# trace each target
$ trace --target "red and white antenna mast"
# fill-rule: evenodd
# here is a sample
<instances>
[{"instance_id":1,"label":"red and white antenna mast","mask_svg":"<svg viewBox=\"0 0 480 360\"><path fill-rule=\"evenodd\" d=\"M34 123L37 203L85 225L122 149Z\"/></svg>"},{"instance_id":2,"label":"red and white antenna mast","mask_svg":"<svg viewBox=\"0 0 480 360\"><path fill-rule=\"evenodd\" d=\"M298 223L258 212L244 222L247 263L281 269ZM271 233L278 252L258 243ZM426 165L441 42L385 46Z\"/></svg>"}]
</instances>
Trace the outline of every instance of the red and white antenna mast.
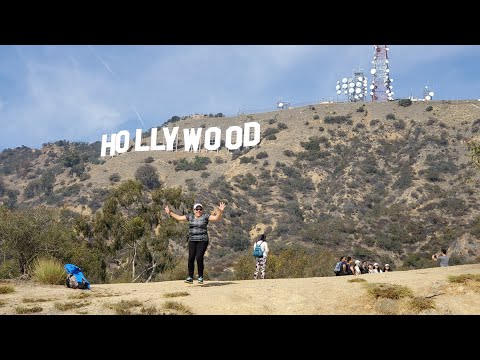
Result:
<instances>
[{"instance_id":1,"label":"red and white antenna mast","mask_svg":"<svg viewBox=\"0 0 480 360\"><path fill-rule=\"evenodd\" d=\"M394 94L392 90L393 86L390 84L394 81L390 77L388 53L389 49L386 45L374 45L374 56L372 62L373 66L370 72L372 76L372 83L370 86L370 94L372 97L372 102L394 100L393 96Z\"/></svg>"}]
</instances>

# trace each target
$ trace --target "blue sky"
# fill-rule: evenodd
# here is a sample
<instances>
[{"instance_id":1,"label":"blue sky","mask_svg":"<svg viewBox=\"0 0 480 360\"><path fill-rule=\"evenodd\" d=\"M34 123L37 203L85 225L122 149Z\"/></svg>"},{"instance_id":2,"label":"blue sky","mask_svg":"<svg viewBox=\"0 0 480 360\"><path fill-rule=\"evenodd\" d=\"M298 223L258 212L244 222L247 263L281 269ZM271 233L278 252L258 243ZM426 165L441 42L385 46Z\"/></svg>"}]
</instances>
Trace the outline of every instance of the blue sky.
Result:
<instances>
[{"instance_id":1,"label":"blue sky","mask_svg":"<svg viewBox=\"0 0 480 360\"><path fill-rule=\"evenodd\" d=\"M61 140L93 142L101 140L101 135L140 128L144 131L160 125L175 115L181 116L197 113L236 115L240 110L246 113L273 110L280 99L293 105L328 100L338 101L335 89L337 80L352 76L353 70L362 69L369 76L374 53L373 45L148 45L88 45L26 46L0 45L0 150L24 145L39 149L43 143ZM395 98L420 97L426 85L435 92L434 100L480 99L480 45L389 45L389 64Z\"/></svg>"}]
</instances>

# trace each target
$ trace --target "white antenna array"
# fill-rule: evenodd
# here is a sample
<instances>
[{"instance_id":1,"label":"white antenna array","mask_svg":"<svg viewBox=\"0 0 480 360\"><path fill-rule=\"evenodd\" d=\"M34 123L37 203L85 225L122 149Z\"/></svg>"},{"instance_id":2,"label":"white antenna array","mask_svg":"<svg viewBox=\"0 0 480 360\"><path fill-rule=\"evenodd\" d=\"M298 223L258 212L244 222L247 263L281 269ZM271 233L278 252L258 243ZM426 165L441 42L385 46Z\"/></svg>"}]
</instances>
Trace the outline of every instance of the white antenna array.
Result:
<instances>
[{"instance_id":1,"label":"white antenna array","mask_svg":"<svg viewBox=\"0 0 480 360\"><path fill-rule=\"evenodd\" d=\"M368 82L361 69L358 71L354 71L353 76L350 78L343 77L341 81L337 81L336 90L337 96L342 94L347 96L348 100L352 102L361 101L365 101L367 93L367 88Z\"/></svg>"},{"instance_id":2,"label":"white antenna array","mask_svg":"<svg viewBox=\"0 0 480 360\"><path fill-rule=\"evenodd\" d=\"M288 102L283 101L280 99L281 100L277 102L277 108L283 110L289 109L290 105L290 103Z\"/></svg>"},{"instance_id":3,"label":"white antenna array","mask_svg":"<svg viewBox=\"0 0 480 360\"><path fill-rule=\"evenodd\" d=\"M428 101L432 100L434 95L435 95L434 91L433 91L427 86L426 85L423 91L423 96L424 100Z\"/></svg>"}]
</instances>

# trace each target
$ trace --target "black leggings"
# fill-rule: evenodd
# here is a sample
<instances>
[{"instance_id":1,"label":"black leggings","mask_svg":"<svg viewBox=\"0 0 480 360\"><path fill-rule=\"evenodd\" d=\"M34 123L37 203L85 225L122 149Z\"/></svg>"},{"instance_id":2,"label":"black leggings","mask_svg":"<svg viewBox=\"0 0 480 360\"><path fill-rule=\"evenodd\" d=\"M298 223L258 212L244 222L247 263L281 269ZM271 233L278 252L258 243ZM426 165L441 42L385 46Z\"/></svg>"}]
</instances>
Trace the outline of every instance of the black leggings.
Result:
<instances>
[{"instance_id":1,"label":"black leggings","mask_svg":"<svg viewBox=\"0 0 480 360\"><path fill-rule=\"evenodd\" d=\"M189 248L188 269L189 277L193 278L194 274L194 265L195 259L197 260L198 276L203 278L204 266L204 255L207 249L209 242L207 241L189 241Z\"/></svg>"}]
</instances>

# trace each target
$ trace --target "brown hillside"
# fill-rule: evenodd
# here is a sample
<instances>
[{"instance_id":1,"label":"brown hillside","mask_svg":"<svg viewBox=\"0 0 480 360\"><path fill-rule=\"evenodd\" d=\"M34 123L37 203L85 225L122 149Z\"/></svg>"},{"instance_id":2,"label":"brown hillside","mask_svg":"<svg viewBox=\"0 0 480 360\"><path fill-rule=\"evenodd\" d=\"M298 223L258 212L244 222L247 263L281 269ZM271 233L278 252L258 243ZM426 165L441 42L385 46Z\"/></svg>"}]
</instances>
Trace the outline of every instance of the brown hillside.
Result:
<instances>
[{"instance_id":1,"label":"brown hillside","mask_svg":"<svg viewBox=\"0 0 480 360\"><path fill-rule=\"evenodd\" d=\"M251 243L260 233L267 232L274 255L294 245L331 251L337 259L339 254L347 254L359 259L394 264L395 268L410 269L428 266L431 254L446 247L454 265L480 262L480 197L478 178L479 170L472 161L469 142L480 143L480 107L478 101L470 100L414 102L409 106L400 106L399 101L372 103L329 103L258 114L243 114L233 117L189 117L167 125L182 129L220 127L223 141L227 127L253 121L261 125L261 142L257 146L233 153L223 146L216 152L155 151L139 152L132 151L112 157L97 158L97 163L87 162L83 173L79 175L66 165L58 144L50 144L37 151L42 154L32 160L25 155L13 163L14 171L0 175L0 191L0 203L13 203L12 207L46 206L69 209L90 216L101 208L110 191L126 180L135 179L136 170L150 157L164 187L179 187L211 212L219 201L227 202L224 220L209 227L212 242L207 253L209 275L219 280L230 280L240 257L249 255ZM211 158L205 170L174 170L182 159L192 164L197 156ZM58 169L51 194L43 193L45 171ZM183 239L170 238L170 246L175 255L184 256ZM118 253L108 263L127 263ZM8 193L18 191L18 196L7 198ZM112 174L118 174L119 181L112 181Z\"/></svg>"}]
</instances>

